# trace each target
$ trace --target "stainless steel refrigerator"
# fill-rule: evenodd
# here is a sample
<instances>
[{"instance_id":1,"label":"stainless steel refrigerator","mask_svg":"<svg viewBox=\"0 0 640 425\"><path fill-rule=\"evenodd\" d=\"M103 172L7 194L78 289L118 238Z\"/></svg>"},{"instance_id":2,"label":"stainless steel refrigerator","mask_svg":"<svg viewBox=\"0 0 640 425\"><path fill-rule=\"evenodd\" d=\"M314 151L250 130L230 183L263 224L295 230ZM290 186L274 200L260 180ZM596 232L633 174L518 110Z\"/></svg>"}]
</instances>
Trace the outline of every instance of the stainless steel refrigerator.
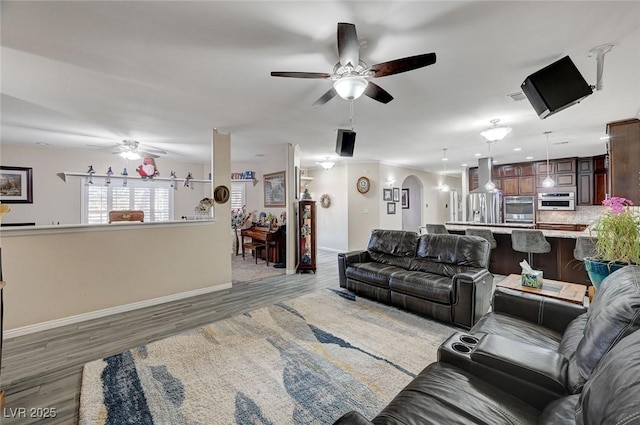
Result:
<instances>
[{"instance_id":1,"label":"stainless steel refrigerator","mask_svg":"<svg viewBox=\"0 0 640 425\"><path fill-rule=\"evenodd\" d=\"M499 191L490 192L484 191L474 191L469 193L467 201L467 220L471 222L484 223L503 223L503 192Z\"/></svg>"}]
</instances>

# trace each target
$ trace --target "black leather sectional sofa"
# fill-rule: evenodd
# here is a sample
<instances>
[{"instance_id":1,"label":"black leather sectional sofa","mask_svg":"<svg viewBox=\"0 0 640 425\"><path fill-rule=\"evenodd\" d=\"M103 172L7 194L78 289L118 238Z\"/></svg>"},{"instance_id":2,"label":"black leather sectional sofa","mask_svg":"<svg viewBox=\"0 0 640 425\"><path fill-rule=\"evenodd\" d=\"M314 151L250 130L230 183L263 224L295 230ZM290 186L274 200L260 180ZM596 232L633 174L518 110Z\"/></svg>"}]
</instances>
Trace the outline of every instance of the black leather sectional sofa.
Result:
<instances>
[{"instance_id":1,"label":"black leather sectional sofa","mask_svg":"<svg viewBox=\"0 0 640 425\"><path fill-rule=\"evenodd\" d=\"M488 241L480 237L445 234L433 234L419 235L415 232L377 229L372 231L366 250L338 254L340 286L360 295L422 315L430 317L468 329L488 311L493 283L493 275L487 270L491 249Z\"/></svg>"},{"instance_id":2,"label":"black leather sectional sofa","mask_svg":"<svg viewBox=\"0 0 640 425\"><path fill-rule=\"evenodd\" d=\"M335 425L430 424L540 424L621 425L640 424L640 331L640 266L628 266L610 275L599 288L589 308L540 296L502 288L496 289L492 312L488 313L468 332L456 332L439 348L439 361L429 365L410 383L371 421L356 412L349 412L336 421Z\"/></svg>"}]
</instances>

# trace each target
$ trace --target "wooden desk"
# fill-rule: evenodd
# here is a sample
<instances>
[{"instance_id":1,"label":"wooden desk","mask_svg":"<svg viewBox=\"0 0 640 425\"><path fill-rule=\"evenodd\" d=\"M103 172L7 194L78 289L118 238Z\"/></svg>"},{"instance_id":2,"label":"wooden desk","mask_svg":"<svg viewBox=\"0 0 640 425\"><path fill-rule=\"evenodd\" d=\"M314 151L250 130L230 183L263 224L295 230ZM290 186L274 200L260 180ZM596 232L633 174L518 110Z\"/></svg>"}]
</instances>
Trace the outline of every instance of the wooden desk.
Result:
<instances>
[{"instance_id":1,"label":"wooden desk","mask_svg":"<svg viewBox=\"0 0 640 425\"><path fill-rule=\"evenodd\" d=\"M566 282L544 279L542 288L535 288L521 285L521 276L518 274L510 274L503 280L496 284L499 286L549 297L563 300L578 304L584 304L584 300L587 287L583 285Z\"/></svg>"},{"instance_id":2,"label":"wooden desk","mask_svg":"<svg viewBox=\"0 0 640 425\"><path fill-rule=\"evenodd\" d=\"M250 237L253 241L262 243L266 245L266 254L271 262L276 263L283 262L284 258L280 259L281 253L281 247L284 247L284 226L280 226L278 229L272 230L266 227L254 226L250 228L241 230L241 238ZM244 258L244 243L241 243L242 247L242 253Z\"/></svg>"}]
</instances>

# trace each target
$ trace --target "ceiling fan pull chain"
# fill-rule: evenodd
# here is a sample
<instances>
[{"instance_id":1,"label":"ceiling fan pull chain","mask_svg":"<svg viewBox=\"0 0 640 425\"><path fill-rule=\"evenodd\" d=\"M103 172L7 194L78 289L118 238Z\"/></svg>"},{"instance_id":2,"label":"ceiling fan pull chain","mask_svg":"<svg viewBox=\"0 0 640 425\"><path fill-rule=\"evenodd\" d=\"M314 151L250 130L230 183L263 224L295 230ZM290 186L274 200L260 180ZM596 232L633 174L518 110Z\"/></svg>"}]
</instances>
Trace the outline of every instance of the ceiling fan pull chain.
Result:
<instances>
[{"instance_id":1,"label":"ceiling fan pull chain","mask_svg":"<svg viewBox=\"0 0 640 425\"><path fill-rule=\"evenodd\" d=\"M352 99L350 102L350 119L351 131L354 131L353 119L354 113L354 102Z\"/></svg>"}]
</instances>

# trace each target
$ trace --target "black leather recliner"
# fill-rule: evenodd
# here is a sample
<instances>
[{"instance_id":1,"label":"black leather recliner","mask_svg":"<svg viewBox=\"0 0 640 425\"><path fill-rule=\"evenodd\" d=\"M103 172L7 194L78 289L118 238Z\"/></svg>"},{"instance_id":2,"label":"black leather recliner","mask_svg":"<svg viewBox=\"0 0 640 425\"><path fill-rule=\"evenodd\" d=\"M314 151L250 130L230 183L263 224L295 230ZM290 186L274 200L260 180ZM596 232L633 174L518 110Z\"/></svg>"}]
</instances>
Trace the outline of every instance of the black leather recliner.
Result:
<instances>
[{"instance_id":1,"label":"black leather recliner","mask_svg":"<svg viewBox=\"0 0 640 425\"><path fill-rule=\"evenodd\" d=\"M603 283L586 313L578 306L516 291L497 289L494 304L494 311L486 315L471 331L479 341L466 355L456 356L448 348L448 340L440 347L441 361L429 365L371 422L354 411L345 415L335 424L447 424L454 423L513 424L640 424L640 346L640 285L640 266L628 266L612 274Z\"/></svg>"},{"instance_id":2,"label":"black leather recliner","mask_svg":"<svg viewBox=\"0 0 640 425\"><path fill-rule=\"evenodd\" d=\"M549 404L541 411L530 406L510 394L509 389L501 389L457 367L441 362L431 363L406 387L371 421L354 411L347 413L337 420L333 425L405 425L410 424L433 425L455 424L528 425L640 425L640 332L636 332L621 340L602 359L585 384L581 393L565 396Z\"/></svg>"}]
</instances>

